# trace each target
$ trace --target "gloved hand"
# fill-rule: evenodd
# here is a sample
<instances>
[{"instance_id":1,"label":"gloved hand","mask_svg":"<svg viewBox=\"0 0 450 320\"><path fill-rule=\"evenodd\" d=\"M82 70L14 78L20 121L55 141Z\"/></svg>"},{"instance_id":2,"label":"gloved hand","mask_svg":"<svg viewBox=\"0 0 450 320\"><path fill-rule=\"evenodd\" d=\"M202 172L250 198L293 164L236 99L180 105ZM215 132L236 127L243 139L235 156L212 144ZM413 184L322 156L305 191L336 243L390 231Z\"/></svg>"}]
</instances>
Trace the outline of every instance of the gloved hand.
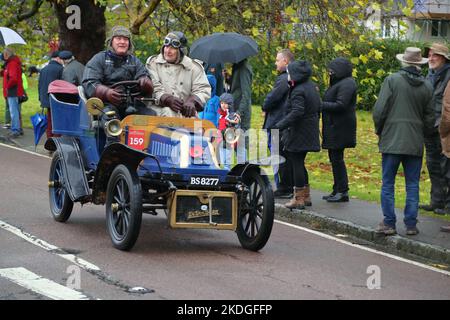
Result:
<instances>
[{"instance_id":1,"label":"gloved hand","mask_svg":"<svg viewBox=\"0 0 450 320\"><path fill-rule=\"evenodd\" d=\"M103 101L107 101L116 106L120 106L124 100L123 94L119 91L117 89L113 89L108 87L104 85L98 85L95 90L94 95L94 96L99 98Z\"/></svg>"},{"instance_id":2,"label":"gloved hand","mask_svg":"<svg viewBox=\"0 0 450 320\"><path fill-rule=\"evenodd\" d=\"M172 95L168 94L163 94L160 99L160 105L168 107L173 110L173 111L178 112L182 111L183 107L183 101L178 98Z\"/></svg>"},{"instance_id":3,"label":"gloved hand","mask_svg":"<svg viewBox=\"0 0 450 320\"><path fill-rule=\"evenodd\" d=\"M193 95L190 95L186 100L183 105L183 110L182 112L183 116L187 117L191 117L196 115L196 111L200 112L203 111L203 105L197 96Z\"/></svg>"},{"instance_id":4,"label":"gloved hand","mask_svg":"<svg viewBox=\"0 0 450 320\"><path fill-rule=\"evenodd\" d=\"M153 93L153 84L151 79L147 77L144 76L144 77L139 78L138 81L142 94L145 95L151 96Z\"/></svg>"}]
</instances>

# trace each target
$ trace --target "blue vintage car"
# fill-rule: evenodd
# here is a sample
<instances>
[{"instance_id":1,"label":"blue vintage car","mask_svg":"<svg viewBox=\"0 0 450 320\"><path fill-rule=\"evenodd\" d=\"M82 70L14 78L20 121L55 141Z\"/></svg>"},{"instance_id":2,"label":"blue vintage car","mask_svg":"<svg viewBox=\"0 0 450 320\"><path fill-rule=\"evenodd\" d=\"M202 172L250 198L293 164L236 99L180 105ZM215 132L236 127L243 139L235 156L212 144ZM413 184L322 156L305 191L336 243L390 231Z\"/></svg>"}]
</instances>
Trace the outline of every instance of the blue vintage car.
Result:
<instances>
[{"instance_id":1,"label":"blue vintage car","mask_svg":"<svg viewBox=\"0 0 450 320\"><path fill-rule=\"evenodd\" d=\"M274 197L269 180L258 165L247 163L235 165L231 170L223 169L218 163L214 138L210 133L217 131L211 122L194 119L133 115L128 115L121 121L113 118L101 129L98 118L104 110L102 101L96 98L86 99L80 86L77 91L60 89L50 94L53 132L62 136L49 138L44 145L46 149L54 152L49 175L49 196L51 213L56 221L65 222L70 217L74 202L105 205L108 230L114 247L123 250L130 250L138 238L143 213L156 214L164 210L171 228L193 228L231 230L235 231L243 248L256 251L264 247L270 236L274 217ZM133 108L133 104L142 103L142 99L133 93L136 82L121 83L127 95L128 107ZM105 145L106 135L117 137L118 142Z\"/></svg>"}]
</instances>

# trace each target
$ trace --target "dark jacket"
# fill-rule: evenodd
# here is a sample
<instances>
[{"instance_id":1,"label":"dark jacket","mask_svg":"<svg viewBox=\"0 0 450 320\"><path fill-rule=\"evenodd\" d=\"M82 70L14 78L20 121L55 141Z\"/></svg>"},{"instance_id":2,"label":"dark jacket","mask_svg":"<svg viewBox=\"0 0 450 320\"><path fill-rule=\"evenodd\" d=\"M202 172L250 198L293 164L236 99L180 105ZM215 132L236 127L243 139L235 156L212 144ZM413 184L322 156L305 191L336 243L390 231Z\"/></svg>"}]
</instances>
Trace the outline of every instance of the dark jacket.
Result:
<instances>
[{"instance_id":1,"label":"dark jacket","mask_svg":"<svg viewBox=\"0 0 450 320\"><path fill-rule=\"evenodd\" d=\"M76 60L71 60L64 68L62 74L62 80L64 80L73 84L77 86L81 85L85 66L78 61Z\"/></svg>"},{"instance_id":2,"label":"dark jacket","mask_svg":"<svg viewBox=\"0 0 450 320\"><path fill-rule=\"evenodd\" d=\"M441 120L442 107L444 92L448 82L450 81L450 63L447 63L437 71L430 70L428 77L428 81L429 79L432 84L434 89L433 94L434 101L435 123L436 129L439 125Z\"/></svg>"},{"instance_id":3,"label":"dark jacket","mask_svg":"<svg viewBox=\"0 0 450 320\"><path fill-rule=\"evenodd\" d=\"M253 72L251 67L246 58L244 60L238 63L233 65L232 72L232 81L230 93L233 95L234 101L234 111L240 114L241 120L241 128L245 130L250 129L251 117L251 100L252 90L251 86L252 84Z\"/></svg>"},{"instance_id":4,"label":"dark jacket","mask_svg":"<svg viewBox=\"0 0 450 320\"><path fill-rule=\"evenodd\" d=\"M270 129L283 118L283 116L286 110L286 103L288 95L289 90L288 79L287 81L288 76L286 72L284 72L277 76L274 86L272 90L266 97L263 104L262 109L266 114L264 120L263 129Z\"/></svg>"},{"instance_id":5,"label":"dark jacket","mask_svg":"<svg viewBox=\"0 0 450 320\"><path fill-rule=\"evenodd\" d=\"M325 149L337 149L352 148L356 146L356 114L357 86L355 81L352 77L352 66L351 62L343 58L336 58L330 63L328 67L333 73L330 78L330 86L325 93L322 104L322 130L323 138L322 147Z\"/></svg>"},{"instance_id":6,"label":"dark jacket","mask_svg":"<svg viewBox=\"0 0 450 320\"><path fill-rule=\"evenodd\" d=\"M274 128L282 130L287 129L283 134L282 138L286 151L295 152L320 151L319 130L319 121L320 97L319 92L317 87L310 79L312 71L308 62L304 61L296 61L289 64L287 68L291 78L290 86L286 108L287 112L283 119L276 124Z\"/></svg>"},{"instance_id":7,"label":"dark jacket","mask_svg":"<svg viewBox=\"0 0 450 320\"><path fill-rule=\"evenodd\" d=\"M1 73L4 78L3 83L3 94L4 98L11 97L19 97L23 96L24 92L22 80L22 71L21 62L19 57L13 54L6 62L4 71Z\"/></svg>"},{"instance_id":8,"label":"dark jacket","mask_svg":"<svg viewBox=\"0 0 450 320\"><path fill-rule=\"evenodd\" d=\"M59 80L62 76L63 66L59 63L53 60L52 60L40 71L38 83L39 99L41 106L45 108L49 108L50 106L48 91L49 84L55 80Z\"/></svg>"},{"instance_id":9,"label":"dark jacket","mask_svg":"<svg viewBox=\"0 0 450 320\"><path fill-rule=\"evenodd\" d=\"M384 80L377 100L373 110L373 118L377 134L379 135L379 152L384 153L417 156L423 156L424 136L433 131L434 121L433 101L432 97L433 93L432 85L425 79L415 67L409 67L400 70L400 71L389 76Z\"/></svg>"},{"instance_id":10,"label":"dark jacket","mask_svg":"<svg viewBox=\"0 0 450 320\"><path fill-rule=\"evenodd\" d=\"M93 96L97 86L101 84L109 86L121 81L136 80L144 76L150 77L148 72L143 63L138 58L133 55L127 55L123 57L120 57L114 54L110 51L102 51L93 56L89 62L87 63L84 71L82 84L86 95L88 98Z\"/></svg>"}]
</instances>

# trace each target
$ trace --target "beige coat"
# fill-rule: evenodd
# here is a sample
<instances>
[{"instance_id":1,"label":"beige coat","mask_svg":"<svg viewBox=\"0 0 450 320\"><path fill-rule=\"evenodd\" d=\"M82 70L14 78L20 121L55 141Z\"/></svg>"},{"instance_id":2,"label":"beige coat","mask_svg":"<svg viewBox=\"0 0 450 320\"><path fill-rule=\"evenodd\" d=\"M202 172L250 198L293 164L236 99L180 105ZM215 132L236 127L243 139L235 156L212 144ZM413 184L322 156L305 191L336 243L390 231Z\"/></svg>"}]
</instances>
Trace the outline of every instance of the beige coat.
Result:
<instances>
[{"instance_id":1,"label":"beige coat","mask_svg":"<svg viewBox=\"0 0 450 320\"><path fill-rule=\"evenodd\" d=\"M442 151L444 155L448 158L450 158L450 81L449 81L444 92L443 100L442 105L442 115L441 122L439 127L439 131L441 140Z\"/></svg>"},{"instance_id":2,"label":"beige coat","mask_svg":"<svg viewBox=\"0 0 450 320\"><path fill-rule=\"evenodd\" d=\"M156 99L156 104L159 105L159 100L163 94L167 93L175 96L184 101L191 95L197 96L204 105L210 97L211 93L211 89L204 70L201 64L185 55L179 64L172 64L165 61L162 54L148 57L146 67L149 72L153 82L154 88L154 95ZM159 113L158 115L170 115L172 111L168 108L161 109L169 109Z\"/></svg>"}]
</instances>

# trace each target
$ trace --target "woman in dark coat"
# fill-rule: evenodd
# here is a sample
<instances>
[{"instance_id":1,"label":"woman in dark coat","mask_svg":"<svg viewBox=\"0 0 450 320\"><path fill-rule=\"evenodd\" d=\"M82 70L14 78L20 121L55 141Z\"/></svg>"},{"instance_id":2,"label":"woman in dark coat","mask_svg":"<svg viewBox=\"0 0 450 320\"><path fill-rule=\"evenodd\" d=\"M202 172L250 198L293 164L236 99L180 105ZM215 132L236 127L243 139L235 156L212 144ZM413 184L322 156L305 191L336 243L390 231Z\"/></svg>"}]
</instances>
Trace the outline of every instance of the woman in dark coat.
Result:
<instances>
[{"instance_id":1,"label":"woman in dark coat","mask_svg":"<svg viewBox=\"0 0 450 320\"><path fill-rule=\"evenodd\" d=\"M354 148L356 145L356 111L357 88L355 80L352 77L352 66L351 62L344 58L336 58L328 64L328 69L330 77L330 86L325 93L322 104L323 140L322 148L327 149L332 168L334 181L333 190L328 196L324 196L323 199L329 202L345 202L349 201L348 192L348 179L346 167L344 159L344 152L345 148Z\"/></svg>"},{"instance_id":2,"label":"woman in dark coat","mask_svg":"<svg viewBox=\"0 0 450 320\"><path fill-rule=\"evenodd\" d=\"M310 65L307 61L300 60L289 63L287 67L288 79L290 87L287 100L286 107L287 113L273 128L281 130L286 129L282 139L288 159L292 161L294 172L294 193L293 197L285 206L291 209L296 208L303 209L305 205L311 205L311 201L309 193L308 173L304 164L307 153L320 151L319 132L319 122L320 98L317 86L310 79L312 71Z\"/></svg>"}]
</instances>

